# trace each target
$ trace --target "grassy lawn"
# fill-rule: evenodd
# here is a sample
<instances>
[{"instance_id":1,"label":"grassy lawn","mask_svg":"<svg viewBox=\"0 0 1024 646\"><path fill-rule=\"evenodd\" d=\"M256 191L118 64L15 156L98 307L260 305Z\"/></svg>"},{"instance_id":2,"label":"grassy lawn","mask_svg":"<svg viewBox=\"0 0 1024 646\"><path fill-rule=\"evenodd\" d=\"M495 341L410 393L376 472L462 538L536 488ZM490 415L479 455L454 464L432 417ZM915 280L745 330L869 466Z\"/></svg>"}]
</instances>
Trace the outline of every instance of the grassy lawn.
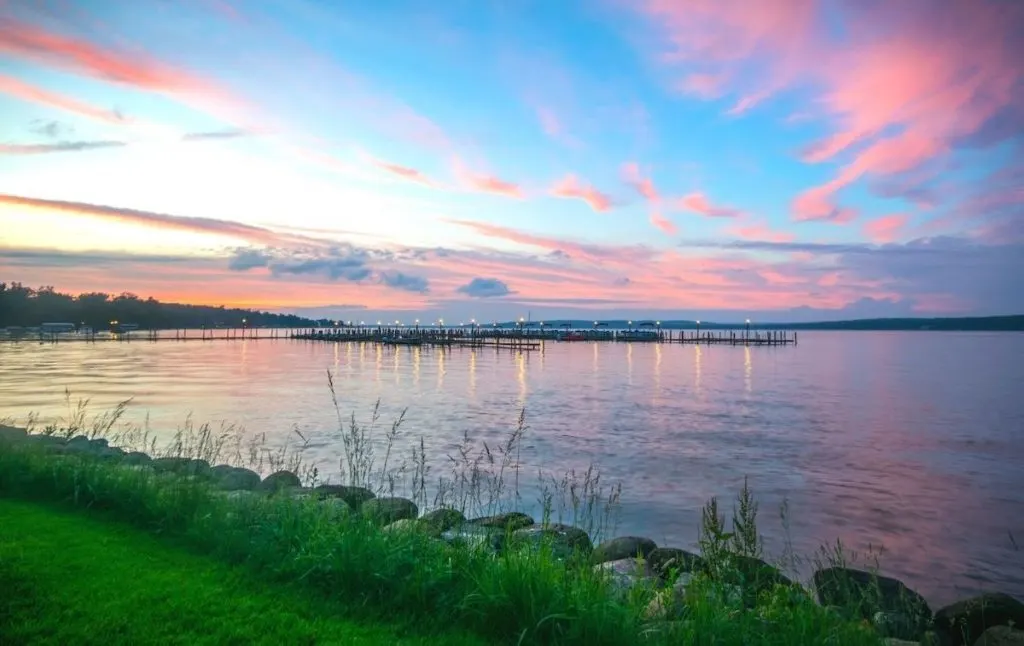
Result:
<instances>
[{"instance_id":1,"label":"grassy lawn","mask_svg":"<svg viewBox=\"0 0 1024 646\"><path fill-rule=\"evenodd\" d=\"M339 615L340 605L292 588L268 586L246 572L192 552L129 526L49 507L0 499L0 644L345 644L472 645L484 643L465 634L416 635L406 626L358 621Z\"/></svg>"}]
</instances>

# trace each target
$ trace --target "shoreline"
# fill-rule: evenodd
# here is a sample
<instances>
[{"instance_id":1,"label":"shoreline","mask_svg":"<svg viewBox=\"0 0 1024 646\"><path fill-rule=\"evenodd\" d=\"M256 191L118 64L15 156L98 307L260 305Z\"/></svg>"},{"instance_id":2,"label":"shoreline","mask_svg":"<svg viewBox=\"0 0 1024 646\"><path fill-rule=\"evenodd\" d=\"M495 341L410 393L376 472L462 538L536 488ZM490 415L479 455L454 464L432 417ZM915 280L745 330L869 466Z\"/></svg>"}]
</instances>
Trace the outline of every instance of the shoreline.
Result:
<instances>
[{"instance_id":1,"label":"shoreline","mask_svg":"<svg viewBox=\"0 0 1024 646\"><path fill-rule=\"evenodd\" d=\"M685 587L712 570L707 563L728 563L730 582L723 588L749 605L752 583L754 596L773 590L789 589L825 608L852 606L851 589L860 597L876 587L883 594L875 600L875 612L857 611L883 635L921 640L926 631L939 628L925 599L899 581L862 570L846 569L839 562L816 570L809 587L792 581L773 566L758 558L756 528L744 554L731 549L730 539L704 542L703 554L658 545L643 537L621 536L593 545L587 532L573 526L536 520L508 509L500 516L466 518L459 509L440 508L424 513L413 500L375 494L366 488L301 482L297 474L281 468L265 477L243 466L213 465L198 457L152 457L137 451L127 452L111 445L105 440L77 436L69 439L24 433L24 429L0 426L0 454L6 441L8 448L33 445L30 452L48 461L90 461L107 470L145 472L159 478L192 478L220 493L213 495L235 501L255 498L272 500L287 499L292 504L308 504L322 511L326 508L369 519L385 534L411 533L428 535L429 540L473 550L483 549L495 558L507 549L551 550L564 563L574 562L580 553L585 553L584 563L618 596L649 594L641 614L646 620L667 620L673 600L685 595ZM991 596L1013 612L1020 611L1016 624L1024 626L1024 605L1003 595ZM960 613L967 617L963 601L938 610L934 616L940 619ZM714 510L722 537L726 535L724 519Z\"/></svg>"}]
</instances>

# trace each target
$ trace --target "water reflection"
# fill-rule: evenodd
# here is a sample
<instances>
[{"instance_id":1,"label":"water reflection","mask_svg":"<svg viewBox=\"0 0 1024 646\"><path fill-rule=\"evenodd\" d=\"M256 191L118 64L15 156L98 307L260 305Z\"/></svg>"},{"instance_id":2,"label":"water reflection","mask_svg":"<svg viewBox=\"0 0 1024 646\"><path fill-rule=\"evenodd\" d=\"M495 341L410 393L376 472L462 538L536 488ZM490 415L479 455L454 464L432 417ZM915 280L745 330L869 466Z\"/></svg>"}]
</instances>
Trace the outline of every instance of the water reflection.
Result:
<instances>
[{"instance_id":1,"label":"water reflection","mask_svg":"<svg viewBox=\"0 0 1024 646\"><path fill-rule=\"evenodd\" d=\"M750 346L744 345L744 388L746 395L750 396L752 389L752 355Z\"/></svg>"},{"instance_id":2,"label":"water reflection","mask_svg":"<svg viewBox=\"0 0 1024 646\"><path fill-rule=\"evenodd\" d=\"M883 571L906 580L940 605L966 593L993 588L1024 598L1024 564L1007 537L1024 542L1024 445L1019 434L1024 425L1024 362L1024 335L862 333L802 334L800 347L776 348L642 344L551 343L541 355L489 350L413 348L411 359L394 356L387 369L413 374L398 387L382 377L384 348L285 341L182 343L116 343L0 346L0 416L21 419L31 410L50 420L68 414L62 398L65 386L101 413L127 397L136 396L127 421L142 423L148 414L154 432L168 438L190 410L197 422L234 423L282 442L296 423L304 429L331 429L337 424L322 373L333 364L342 416L354 412L361 420L379 397L383 421L409 407L408 443L422 435L437 447L456 443L467 428L478 434L509 427L525 403L532 427L522 454L525 474L598 464L604 481L623 483L622 532L649 536L661 544L689 547L696 540L700 507L710 495L729 499L747 474L765 513L764 530L769 549L777 556L783 533L772 512L785 496L790 502L794 548L801 557L838 538L863 553L868 542L884 546ZM330 435L305 457L333 478L341 449ZM446 451L431 449L435 472L445 468ZM753 361L759 362L757 389L753 382ZM410 444L395 447L407 456Z\"/></svg>"}]
</instances>

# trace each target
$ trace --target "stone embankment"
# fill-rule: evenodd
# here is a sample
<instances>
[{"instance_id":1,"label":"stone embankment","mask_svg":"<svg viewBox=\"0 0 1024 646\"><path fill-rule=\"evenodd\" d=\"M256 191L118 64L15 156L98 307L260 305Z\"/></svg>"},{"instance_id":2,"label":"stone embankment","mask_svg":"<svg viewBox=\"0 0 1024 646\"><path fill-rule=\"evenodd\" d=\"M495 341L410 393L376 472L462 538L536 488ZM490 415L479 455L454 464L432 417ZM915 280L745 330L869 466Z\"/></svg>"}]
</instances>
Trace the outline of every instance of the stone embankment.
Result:
<instances>
[{"instance_id":1,"label":"stone embankment","mask_svg":"<svg viewBox=\"0 0 1024 646\"><path fill-rule=\"evenodd\" d=\"M546 546L555 556L577 566L581 563L605 574L614 594L624 599L634 587L645 586L655 592L644 614L651 620L670 620L683 615L690 583L709 566L700 555L680 548L660 547L649 538L629 536L614 538L594 546L586 531L557 523L538 523L526 513L512 512L469 519L456 509L436 509L423 513L413 501L401 497L379 496L366 488L327 484L305 488L294 472L278 471L262 477L253 470L227 465L212 466L203 459L150 456L109 446L106 440L80 436L69 439L26 434L24 430L0 425L0 448L4 444L36 445L47 453L88 456L175 477L201 478L226 497L277 496L317 502L338 517L362 516L389 532L416 531L453 545L462 545L498 553L511 548ZM827 567L815 572L809 589L791 580L775 567L757 558L734 555L728 559L732 584L725 587L728 603L747 603L762 591L784 586L797 595L812 595L820 605L872 623L892 646L927 643L939 646L1024 646L1024 603L1002 593L989 593L960 601L933 612L924 598L900 581L871 572L843 567Z\"/></svg>"}]
</instances>

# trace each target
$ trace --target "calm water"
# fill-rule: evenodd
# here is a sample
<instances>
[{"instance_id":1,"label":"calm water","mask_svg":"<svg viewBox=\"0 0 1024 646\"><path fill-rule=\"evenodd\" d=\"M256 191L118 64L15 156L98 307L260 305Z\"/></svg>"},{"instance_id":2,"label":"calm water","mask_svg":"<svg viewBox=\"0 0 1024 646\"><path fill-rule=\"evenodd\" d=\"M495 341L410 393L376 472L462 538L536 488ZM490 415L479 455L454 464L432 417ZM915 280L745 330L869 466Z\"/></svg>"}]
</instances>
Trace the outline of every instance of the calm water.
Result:
<instances>
[{"instance_id":1,"label":"calm water","mask_svg":"<svg viewBox=\"0 0 1024 646\"><path fill-rule=\"evenodd\" d=\"M651 536L661 544L691 547L696 543L700 507L711 495L731 499L747 475L761 503L762 528L772 551L781 551L785 534L776 510L788 498L791 540L798 554L810 555L818 545L840 539L849 547L882 549L882 571L902 578L938 604L978 590L995 589L1024 598L1024 551L1015 550L1011 536L1024 548L1024 334L917 333L803 333L798 347L766 348L665 346L650 344L548 343L543 351L521 354L495 350L394 348L280 340L223 342L8 344L0 346L0 416L63 415L63 389L91 399L97 412L131 395L133 420L149 415L151 428L169 435L191 412L197 421L237 423L283 442L295 426L313 441L307 459L319 461L321 473L336 473L341 450L324 373L334 372L344 413L366 420L376 398L381 398L385 421L407 406L406 441L423 438L438 470L466 431L493 446L513 429L519 408L526 405L529 425L521 457L524 473L555 472L597 464L604 480L624 485L620 532Z\"/></svg>"}]
</instances>

